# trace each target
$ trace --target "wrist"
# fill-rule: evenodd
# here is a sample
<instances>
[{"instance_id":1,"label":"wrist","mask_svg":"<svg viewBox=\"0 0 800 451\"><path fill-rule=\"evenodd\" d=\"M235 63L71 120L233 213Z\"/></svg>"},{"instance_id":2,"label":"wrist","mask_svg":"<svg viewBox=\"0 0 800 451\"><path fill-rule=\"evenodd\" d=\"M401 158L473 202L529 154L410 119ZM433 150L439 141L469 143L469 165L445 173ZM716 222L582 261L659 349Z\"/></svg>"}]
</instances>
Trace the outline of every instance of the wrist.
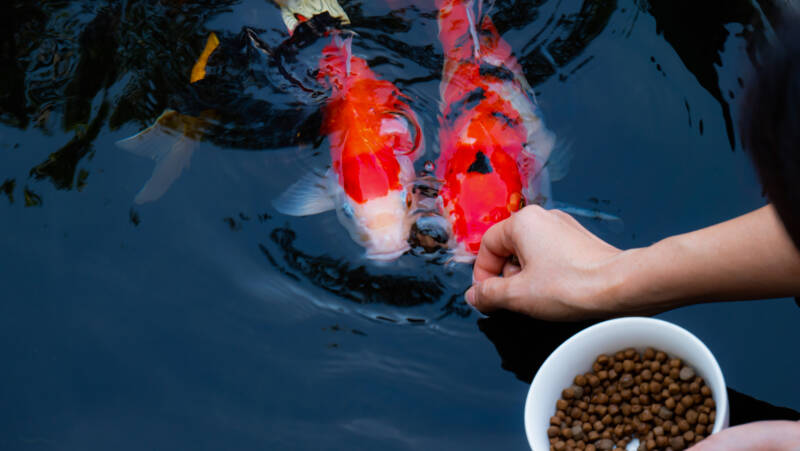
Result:
<instances>
[{"instance_id":1,"label":"wrist","mask_svg":"<svg viewBox=\"0 0 800 451\"><path fill-rule=\"evenodd\" d=\"M592 295L595 309L601 316L642 315L650 315L672 308L674 292L664 289L666 285L665 280L670 276L663 265L671 260L669 256L673 245L666 239L649 246L621 251L597 266L593 272L594 288Z\"/></svg>"}]
</instances>

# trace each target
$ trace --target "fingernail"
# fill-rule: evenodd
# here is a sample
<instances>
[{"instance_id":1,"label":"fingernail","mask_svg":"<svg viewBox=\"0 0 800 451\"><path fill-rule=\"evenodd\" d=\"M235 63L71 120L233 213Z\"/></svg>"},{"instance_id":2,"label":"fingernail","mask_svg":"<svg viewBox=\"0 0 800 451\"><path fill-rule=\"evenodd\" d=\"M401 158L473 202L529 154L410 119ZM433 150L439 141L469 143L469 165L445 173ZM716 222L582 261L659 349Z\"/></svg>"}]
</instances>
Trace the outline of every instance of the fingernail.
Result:
<instances>
[{"instance_id":1,"label":"fingernail","mask_svg":"<svg viewBox=\"0 0 800 451\"><path fill-rule=\"evenodd\" d=\"M473 307L475 306L475 291L476 289L474 284L471 288L469 288L465 294L465 299L468 304Z\"/></svg>"}]
</instances>

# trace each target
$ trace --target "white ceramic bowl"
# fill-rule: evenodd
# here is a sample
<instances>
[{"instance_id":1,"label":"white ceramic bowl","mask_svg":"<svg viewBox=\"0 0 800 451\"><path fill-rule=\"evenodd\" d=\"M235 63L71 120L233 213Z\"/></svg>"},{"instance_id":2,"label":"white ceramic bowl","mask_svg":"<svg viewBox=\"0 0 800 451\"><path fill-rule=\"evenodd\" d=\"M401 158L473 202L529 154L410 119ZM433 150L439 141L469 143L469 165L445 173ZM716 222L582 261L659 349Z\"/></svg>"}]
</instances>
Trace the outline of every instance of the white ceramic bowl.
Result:
<instances>
[{"instance_id":1,"label":"white ceramic bowl","mask_svg":"<svg viewBox=\"0 0 800 451\"><path fill-rule=\"evenodd\" d=\"M612 354L627 348L634 348L641 352L650 347L666 352L669 356L679 358L694 368L695 372L702 377L711 389L716 405L716 416L712 434L727 427L729 420L728 400L725 382L720 367L709 349L696 337L685 329L671 323L653 318L629 317L602 322L585 329L568 339L555 350L540 367L530 387L525 406L525 429L530 446L535 451L547 451L551 448L547 432L550 417L556 413L555 405L563 390L572 384L576 374L589 372L597 356L601 354Z\"/></svg>"}]
</instances>

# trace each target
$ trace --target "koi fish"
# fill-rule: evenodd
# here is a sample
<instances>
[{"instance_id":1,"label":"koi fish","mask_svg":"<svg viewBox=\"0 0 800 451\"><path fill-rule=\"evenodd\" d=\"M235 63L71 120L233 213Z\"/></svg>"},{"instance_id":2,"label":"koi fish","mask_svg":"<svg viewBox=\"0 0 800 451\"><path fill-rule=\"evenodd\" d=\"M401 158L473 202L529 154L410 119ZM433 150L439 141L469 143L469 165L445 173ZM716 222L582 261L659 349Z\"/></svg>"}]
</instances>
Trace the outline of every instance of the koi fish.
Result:
<instances>
[{"instance_id":1,"label":"koi fish","mask_svg":"<svg viewBox=\"0 0 800 451\"><path fill-rule=\"evenodd\" d=\"M507 218L527 204L534 203L546 205L550 197L548 163L555 144L555 136L545 126L534 96L508 43L501 38L488 15L478 22L480 1L464 0L436 0L440 40L442 44L445 59L440 89L441 107L439 139L440 155L436 163L435 176L441 183L437 201L450 229L448 247L453 249L455 261L471 261L478 252L482 236L492 225ZM418 221L419 229L431 226ZM430 217L423 217L421 221L429 221Z\"/></svg>"},{"instance_id":2,"label":"koi fish","mask_svg":"<svg viewBox=\"0 0 800 451\"><path fill-rule=\"evenodd\" d=\"M331 167L324 175L310 174L293 185L272 203L280 213L297 216L313 215L334 209L354 240L366 248L368 258L380 260L394 259L409 250L408 237L413 220L409 214L412 199L407 189L415 179L413 163L422 153L422 132L415 114L407 104L407 99L393 83L378 78L369 68L366 61L354 55L351 48L352 37L341 31L329 30L330 42L323 48L316 79L331 92L323 108L323 132L330 143ZM319 14L318 7L336 4L334 0L313 3L313 19L304 13L310 3L306 0L292 0L282 8L297 8L297 13L282 15L294 19L300 24L325 16L342 17L339 10ZM293 21L284 19L291 33Z\"/></svg>"}]
</instances>

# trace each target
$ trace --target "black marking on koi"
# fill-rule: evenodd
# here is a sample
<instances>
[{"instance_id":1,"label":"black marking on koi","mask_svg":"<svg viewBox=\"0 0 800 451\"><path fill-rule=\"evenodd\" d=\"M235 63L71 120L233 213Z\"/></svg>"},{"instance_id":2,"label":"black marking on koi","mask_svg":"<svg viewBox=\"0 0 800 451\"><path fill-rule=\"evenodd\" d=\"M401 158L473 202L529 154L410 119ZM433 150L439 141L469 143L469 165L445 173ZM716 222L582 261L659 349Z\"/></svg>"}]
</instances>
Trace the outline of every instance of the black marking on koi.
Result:
<instances>
[{"instance_id":1,"label":"black marking on koi","mask_svg":"<svg viewBox=\"0 0 800 451\"><path fill-rule=\"evenodd\" d=\"M482 151L477 151L474 162L470 165L467 171L468 173L475 172L482 174L489 174L493 172L493 169L488 158Z\"/></svg>"},{"instance_id":2,"label":"black marking on koi","mask_svg":"<svg viewBox=\"0 0 800 451\"><path fill-rule=\"evenodd\" d=\"M490 76L500 80L509 81L513 81L515 77L514 73L506 67L499 66L483 63L479 67L479 73L481 77L485 77Z\"/></svg>"},{"instance_id":3,"label":"black marking on koi","mask_svg":"<svg viewBox=\"0 0 800 451\"><path fill-rule=\"evenodd\" d=\"M483 88L479 87L468 93L461 99L451 104L448 112L445 117L445 121L449 123L451 122L464 111L468 110L478 105L485 97L486 92Z\"/></svg>"},{"instance_id":4,"label":"black marking on koi","mask_svg":"<svg viewBox=\"0 0 800 451\"><path fill-rule=\"evenodd\" d=\"M491 115L502 120L506 123L507 126L512 127L516 125L518 125L518 120L514 119L502 112L498 111L494 111Z\"/></svg>"}]
</instances>

